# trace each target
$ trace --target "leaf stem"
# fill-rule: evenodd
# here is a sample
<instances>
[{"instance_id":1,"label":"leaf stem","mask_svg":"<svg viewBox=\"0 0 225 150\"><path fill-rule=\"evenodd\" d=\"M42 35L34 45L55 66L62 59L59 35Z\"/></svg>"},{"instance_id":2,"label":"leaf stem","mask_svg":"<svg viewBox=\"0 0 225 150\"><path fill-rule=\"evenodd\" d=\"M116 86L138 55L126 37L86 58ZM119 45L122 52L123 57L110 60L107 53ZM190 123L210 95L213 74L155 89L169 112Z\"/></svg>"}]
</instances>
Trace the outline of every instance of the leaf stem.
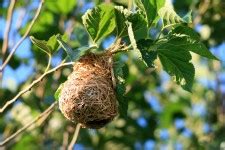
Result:
<instances>
[{"instance_id":1,"label":"leaf stem","mask_svg":"<svg viewBox=\"0 0 225 150\"><path fill-rule=\"evenodd\" d=\"M48 61L47 67L46 67L45 71L46 73L49 69L51 64L52 57L51 54L47 53L49 58Z\"/></svg>"}]
</instances>

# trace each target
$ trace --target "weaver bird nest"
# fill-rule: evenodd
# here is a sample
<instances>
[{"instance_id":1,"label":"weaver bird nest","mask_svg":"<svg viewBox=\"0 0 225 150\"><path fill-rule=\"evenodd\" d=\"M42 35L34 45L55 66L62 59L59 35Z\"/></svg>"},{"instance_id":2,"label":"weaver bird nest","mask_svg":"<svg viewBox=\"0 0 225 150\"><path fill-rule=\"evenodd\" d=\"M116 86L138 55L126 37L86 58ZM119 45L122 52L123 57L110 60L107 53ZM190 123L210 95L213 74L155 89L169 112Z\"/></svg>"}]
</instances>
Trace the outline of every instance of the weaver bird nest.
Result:
<instances>
[{"instance_id":1,"label":"weaver bird nest","mask_svg":"<svg viewBox=\"0 0 225 150\"><path fill-rule=\"evenodd\" d=\"M64 116L71 121L81 123L83 127L92 128L100 128L104 126L108 123L113 120L113 119L117 114L118 110L117 106L117 102L113 85L112 76L112 62L109 61L113 58L111 56L103 55L88 54L80 59L79 61L75 63L73 67L73 72L69 76L67 81L63 85L59 99L59 107Z\"/></svg>"}]
</instances>

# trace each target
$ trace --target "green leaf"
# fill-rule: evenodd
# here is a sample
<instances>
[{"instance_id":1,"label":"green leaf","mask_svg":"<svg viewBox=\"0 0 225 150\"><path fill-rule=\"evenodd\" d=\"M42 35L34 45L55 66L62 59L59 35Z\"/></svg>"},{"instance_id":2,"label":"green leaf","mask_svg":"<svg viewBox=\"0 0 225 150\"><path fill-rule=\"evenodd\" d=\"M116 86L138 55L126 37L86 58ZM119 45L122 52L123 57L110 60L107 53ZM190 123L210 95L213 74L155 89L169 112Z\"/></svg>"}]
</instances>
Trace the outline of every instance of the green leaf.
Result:
<instances>
[{"instance_id":1,"label":"green leaf","mask_svg":"<svg viewBox=\"0 0 225 150\"><path fill-rule=\"evenodd\" d=\"M179 40L175 45L174 41L177 41L176 37L170 37L170 38L162 42L160 42L160 41L153 45L153 41L149 39L145 40L140 40L138 43L138 47L142 55L142 57L149 67L153 67L153 62L156 58L156 54L157 54L162 64L163 68L167 73L171 75L174 81L178 84L182 86L182 88L190 92L193 84L195 71L194 67L192 63L190 63L191 57L191 55L189 51L183 49L183 45L178 46L180 42ZM183 39L183 36L181 36L180 39Z\"/></svg>"},{"instance_id":2,"label":"green leaf","mask_svg":"<svg viewBox=\"0 0 225 150\"><path fill-rule=\"evenodd\" d=\"M120 37L127 36L127 24L126 24L128 16L130 16L130 15L132 12L127 9L122 7L123 6L115 6L115 11L116 21L117 37Z\"/></svg>"},{"instance_id":3,"label":"green leaf","mask_svg":"<svg viewBox=\"0 0 225 150\"><path fill-rule=\"evenodd\" d=\"M98 48L96 46L86 47L86 46L78 48L79 49L73 50L72 49L67 43L65 43L60 35L56 35L58 36L56 37L59 44L65 51L67 54L67 55L71 61L75 61L79 60L81 56L85 55L86 53L94 51L94 50Z\"/></svg>"},{"instance_id":4,"label":"green leaf","mask_svg":"<svg viewBox=\"0 0 225 150\"><path fill-rule=\"evenodd\" d=\"M146 17L146 19L148 23L149 26L151 26L151 25L157 17L158 16L157 12L163 5L164 7L165 0L135 0L136 5L143 11Z\"/></svg>"},{"instance_id":5,"label":"green leaf","mask_svg":"<svg viewBox=\"0 0 225 150\"><path fill-rule=\"evenodd\" d=\"M82 17L83 23L91 37L95 43L99 42L101 39L107 36L111 33L112 33L116 26L115 19L114 7L112 5L106 4L102 4L92 9L87 11Z\"/></svg>"},{"instance_id":6,"label":"green leaf","mask_svg":"<svg viewBox=\"0 0 225 150\"><path fill-rule=\"evenodd\" d=\"M176 81L177 84L181 85L184 90L191 91L192 85L193 85L195 70L193 64L189 62L191 59L192 58L190 52L182 48L184 46L180 45L181 46L175 45L173 44L174 39L171 39L163 43L160 43L157 49L158 56L165 71L172 76L173 80Z\"/></svg>"},{"instance_id":7,"label":"green leaf","mask_svg":"<svg viewBox=\"0 0 225 150\"><path fill-rule=\"evenodd\" d=\"M141 60L142 58L142 56L140 51L137 46L137 43L136 43L139 39L143 39L147 37L147 33L148 29L147 28L147 24L145 20L143 18L140 13L134 13L136 14L131 14L128 18L129 22L128 20L126 23L128 27L128 33L129 39L134 50L136 57L140 58Z\"/></svg>"},{"instance_id":8,"label":"green leaf","mask_svg":"<svg viewBox=\"0 0 225 150\"><path fill-rule=\"evenodd\" d=\"M57 37L61 35L60 34L55 35L51 36L47 42L47 46L51 49L51 53L52 53L56 52L59 48L59 44L57 40ZM62 38L62 40L67 41L68 39L68 35L64 34L65 35L61 36Z\"/></svg>"},{"instance_id":9,"label":"green leaf","mask_svg":"<svg viewBox=\"0 0 225 150\"><path fill-rule=\"evenodd\" d=\"M171 41L170 39L170 43L185 50L188 50L200 55L201 56L211 59L220 60L214 56L206 47L200 40L200 38L198 34L191 28L184 26L179 26L177 27L171 31L170 36L174 38Z\"/></svg>"},{"instance_id":10,"label":"green leaf","mask_svg":"<svg viewBox=\"0 0 225 150\"><path fill-rule=\"evenodd\" d=\"M165 39L162 39L158 41L154 46L150 46L154 48L150 48L157 50L158 56L163 66L163 69L171 75L175 81L183 87L183 89L190 91L194 80L195 69L192 63L190 63L191 57L190 51L211 59L217 59L204 45L204 44L200 42L200 39L197 33L192 29L188 27L184 26L178 26L172 30Z\"/></svg>"},{"instance_id":11,"label":"green leaf","mask_svg":"<svg viewBox=\"0 0 225 150\"><path fill-rule=\"evenodd\" d=\"M48 41L47 42L47 46L50 47L51 51L56 51L58 49L59 45L57 41L55 34L54 36L50 37Z\"/></svg>"},{"instance_id":12,"label":"green leaf","mask_svg":"<svg viewBox=\"0 0 225 150\"><path fill-rule=\"evenodd\" d=\"M165 6L160 9L159 9L158 13L159 15L163 20L164 27L167 27L173 25L184 23L192 23L191 11L189 12L182 18L174 11L173 7L169 5L165 5Z\"/></svg>"},{"instance_id":13,"label":"green leaf","mask_svg":"<svg viewBox=\"0 0 225 150\"><path fill-rule=\"evenodd\" d=\"M116 96L119 103L119 112L120 116L125 117L127 116L128 105L128 101L125 96L126 86L125 88L124 72L125 69L123 68L125 67L123 63L122 62L118 62L113 66L114 72L114 74L117 82L116 87Z\"/></svg>"},{"instance_id":14,"label":"green leaf","mask_svg":"<svg viewBox=\"0 0 225 150\"><path fill-rule=\"evenodd\" d=\"M188 57L189 52L185 53L181 52L182 51L177 51L175 52L177 56L175 58L173 55L172 50L166 50L161 49L158 54L160 60L163 66L163 68L167 73L171 75L174 81L176 81L177 84L181 85L184 90L191 91L193 83L195 71L193 64L188 61L190 60L184 60L186 59L181 60L180 57L184 57L182 58Z\"/></svg>"},{"instance_id":15,"label":"green leaf","mask_svg":"<svg viewBox=\"0 0 225 150\"><path fill-rule=\"evenodd\" d=\"M54 95L55 100L59 100L59 99L61 92L61 91L63 87L63 83L61 84L60 85L56 91Z\"/></svg>"},{"instance_id":16,"label":"green leaf","mask_svg":"<svg viewBox=\"0 0 225 150\"><path fill-rule=\"evenodd\" d=\"M39 40L35 38L32 36L30 36L30 38L33 44L37 46L39 49L48 54L51 52L51 46L50 48L47 44L47 41L43 40Z\"/></svg>"},{"instance_id":17,"label":"green leaf","mask_svg":"<svg viewBox=\"0 0 225 150\"><path fill-rule=\"evenodd\" d=\"M150 48L153 44L153 40L149 39L144 40L143 38L143 40L139 40L137 44L137 46L141 53L143 59L147 65L149 67L153 68L155 67L153 61L154 63L154 61L157 57L157 52L150 49Z\"/></svg>"},{"instance_id":18,"label":"green leaf","mask_svg":"<svg viewBox=\"0 0 225 150\"><path fill-rule=\"evenodd\" d=\"M129 23L128 23L129 21L132 25L133 34L136 41L140 39L146 38L147 36L148 27L147 29L147 23L142 12L140 11L136 11L138 12L133 13L130 11L126 9L121 6L115 6L115 11L116 19L117 27L116 25L117 31L117 37L121 37L126 36L130 33L128 33Z\"/></svg>"},{"instance_id":19,"label":"green leaf","mask_svg":"<svg viewBox=\"0 0 225 150\"><path fill-rule=\"evenodd\" d=\"M60 36L58 35L54 35L50 37L48 41L43 40L39 40L37 39L32 36L30 38L33 44L34 44L40 49L44 52L48 54L52 54L58 50L59 48L59 43L57 41L57 36ZM66 35L61 36L65 39L66 39Z\"/></svg>"},{"instance_id":20,"label":"green leaf","mask_svg":"<svg viewBox=\"0 0 225 150\"><path fill-rule=\"evenodd\" d=\"M46 7L51 11L57 14L61 14L59 15L63 14L65 15L69 13L70 12L72 12L77 3L77 0L55 0L57 1L46 0Z\"/></svg>"},{"instance_id":21,"label":"green leaf","mask_svg":"<svg viewBox=\"0 0 225 150\"><path fill-rule=\"evenodd\" d=\"M145 21L144 16L140 11L136 11L138 12L129 15L128 17L128 21L132 23L132 28L135 40L138 41L139 39L143 39L147 37L148 33L148 29L146 19ZM129 29L129 26L128 27Z\"/></svg>"}]
</instances>

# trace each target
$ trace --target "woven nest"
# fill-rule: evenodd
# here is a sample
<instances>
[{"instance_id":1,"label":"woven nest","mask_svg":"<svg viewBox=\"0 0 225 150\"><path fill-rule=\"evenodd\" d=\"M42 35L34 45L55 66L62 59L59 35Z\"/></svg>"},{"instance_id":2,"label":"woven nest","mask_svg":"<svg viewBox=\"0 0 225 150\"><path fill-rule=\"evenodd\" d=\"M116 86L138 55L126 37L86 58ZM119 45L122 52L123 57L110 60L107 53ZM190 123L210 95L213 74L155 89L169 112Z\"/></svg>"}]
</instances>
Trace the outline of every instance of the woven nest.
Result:
<instances>
[{"instance_id":1,"label":"woven nest","mask_svg":"<svg viewBox=\"0 0 225 150\"><path fill-rule=\"evenodd\" d=\"M64 83L59 99L59 108L66 118L72 121L81 123L84 127L91 128L100 128L104 126L108 123L113 120L113 119L117 114L117 102L113 86L111 72L112 65L109 61L110 57L108 56L99 56L92 54L90 54L83 57L77 62L73 65L73 72L69 75L68 80Z\"/></svg>"}]
</instances>

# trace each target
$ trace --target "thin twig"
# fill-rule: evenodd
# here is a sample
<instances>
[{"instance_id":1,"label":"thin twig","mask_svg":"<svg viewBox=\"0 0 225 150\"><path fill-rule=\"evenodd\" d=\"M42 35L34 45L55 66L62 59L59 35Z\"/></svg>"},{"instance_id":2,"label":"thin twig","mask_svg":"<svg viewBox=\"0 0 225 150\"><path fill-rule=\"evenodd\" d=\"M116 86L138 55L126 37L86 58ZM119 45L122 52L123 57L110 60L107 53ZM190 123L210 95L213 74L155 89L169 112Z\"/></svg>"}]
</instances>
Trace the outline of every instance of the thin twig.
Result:
<instances>
[{"instance_id":1,"label":"thin twig","mask_svg":"<svg viewBox=\"0 0 225 150\"><path fill-rule=\"evenodd\" d=\"M5 58L5 54L7 50L8 46L9 37L9 33L11 28L12 21L12 17L13 13L16 0L11 0L10 3L9 8L7 14L6 25L4 35L2 49L2 62L4 62ZM2 83L3 72L0 72L0 85L1 87Z\"/></svg>"},{"instance_id":2,"label":"thin twig","mask_svg":"<svg viewBox=\"0 0 225 150\"><path fill-rule=\"evenodd\" d=\"M0 109L0 113L2 113L6 108L17 100L20 96L28 91L34 86L41 81L44 77L60 68L66 66L74 64L72 63L74 62L69 62L67 63L63 63L52 69L42 74L39 78L35 80L27 87L23 90L18 93L14 98L6 102L6 104Z\"/></svg>"},{"instance_id":3,"label":"thin twig","mask_svg":"<svg viewBox=\"0 0 225 150\"><path fill-rule=\"evenodd\" d=\"M17 49L20 45L25 39L28 35L34 23L38 17L41 11L42 6L44 2L44 0L41 0L40 4L39 5L35 15L26 31L22 38L20 39L12 49L10 53L0 68L0 72L4 71L3 70L6 66L10 60Z\"/></svg>"},{"instance_id":4,"label":"thin twig","mask_svg":"<svg viewBox=\"0 0 225 150\"><path fill-rule=\"evenodd\" d=\"M75 144L78 137L81 126L81 125L79 122L76 126L76 127L73 138L70 144L69 145L68 150L72 150L74 145Z\"/></svg>"},{"instance_id":5,"label":"thin twig","mask_svg":"<svg viewBox=\"0 0 225 150\"><path fill-rule=\"evenodd\" d=\"M32 121L27 124L16 132L9 137L4 140L5 141L0 142L0 146L4 146L5 145L10 141L20 134L22 133L31 126L37 122L44 117L47 118L47 116L48 116L53 112L53 108L56 106L57 102L56 100L52 105L48 107L45 111L38 116Z\"/></svg>"},{"instance_id":6,"label":"thin twig","mask_svg":"<svg viewBox=\"0 0 225 150\"><path fill-rule=\"evenodd\" d=\"M2 49L2 58L4 61L4 56L6 52L8 46L9 34L11 28L12 20L12 15L13 13L16 0L11 0L10 3L9 8L7 13L6 26L4 34L4 39Z\"/></svg>"}]
</instances>

